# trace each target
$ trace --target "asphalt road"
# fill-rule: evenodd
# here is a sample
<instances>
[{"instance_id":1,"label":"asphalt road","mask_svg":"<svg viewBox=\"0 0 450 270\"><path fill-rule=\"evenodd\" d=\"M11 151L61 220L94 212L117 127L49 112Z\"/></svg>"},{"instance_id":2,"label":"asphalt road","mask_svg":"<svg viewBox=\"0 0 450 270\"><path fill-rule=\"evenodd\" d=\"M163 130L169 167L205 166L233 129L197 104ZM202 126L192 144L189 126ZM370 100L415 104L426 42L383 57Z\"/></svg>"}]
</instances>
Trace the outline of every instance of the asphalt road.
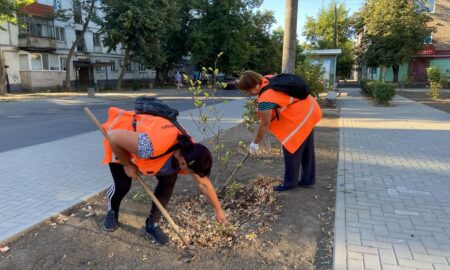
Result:
<instances>
[{"instance_id":1,"label":"asphalt road","mask_svg":"<svg viewBox=\"0 0 450 270\"><path fill-rule=\"evenodd\" d=\"M84 113L83 108L87 105L102 123L106 118L107 110L110 106L114 106L124 109L133 110L134 102L134 98L113 101L104 99L96 99L93 101L86 98L46 98L48 99L31 100L12 102L0 102L0 152L7 151L29 146L48 142L92 131L96 129ZM185 96L175 97L163 97L165 102L170 106L180 111L194 109L193 101ZM226 91L224 96L229 97L241 96L238 91Z\"/></svg>"}]
</instances>

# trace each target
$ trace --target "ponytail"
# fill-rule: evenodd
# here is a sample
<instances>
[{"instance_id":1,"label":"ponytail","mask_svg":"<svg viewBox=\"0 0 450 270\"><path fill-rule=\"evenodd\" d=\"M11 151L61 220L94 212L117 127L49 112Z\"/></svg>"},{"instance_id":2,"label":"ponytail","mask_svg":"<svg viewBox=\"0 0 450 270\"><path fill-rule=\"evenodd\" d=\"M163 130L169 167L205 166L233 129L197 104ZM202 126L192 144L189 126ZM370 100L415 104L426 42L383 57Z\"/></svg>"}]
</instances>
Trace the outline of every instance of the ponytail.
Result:
<instances>
[{"instance_id":1,"label":"ponytail","mask_svg":"<svg viewBox=\"0 0 450 270\"><path fill-rule=\"evenodd\" d=\"M177 139L178 141L179 148L181 149L181 152L191 151L193 147L194 143L192 142L192 138L188 135L182 134L184 135L178 135Z\"/></svg>"}]
</instances>

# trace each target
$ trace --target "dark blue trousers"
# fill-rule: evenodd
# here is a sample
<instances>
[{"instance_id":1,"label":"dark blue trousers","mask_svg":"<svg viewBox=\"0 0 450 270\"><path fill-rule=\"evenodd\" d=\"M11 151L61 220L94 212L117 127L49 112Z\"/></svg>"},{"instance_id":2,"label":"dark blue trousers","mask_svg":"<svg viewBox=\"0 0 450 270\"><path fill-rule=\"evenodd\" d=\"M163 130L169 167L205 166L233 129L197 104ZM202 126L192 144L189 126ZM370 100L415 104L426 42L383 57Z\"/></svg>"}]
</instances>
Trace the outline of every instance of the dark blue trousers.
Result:
<instances>
[{"instance_id":1,"label":"dark blue trousers","mask_svg":"<svg viewBox=\"0 0 450 270\"><path fill-rule=\"evenodd\" d=\"M310 134L296 152L291 154L290 152L283 147L283 152L285 164L285 168L284 185L294 187L298 185L307 186L315 184L315 161L314 138L314 130L312 130Z\"/></svg>"}]
</instances>

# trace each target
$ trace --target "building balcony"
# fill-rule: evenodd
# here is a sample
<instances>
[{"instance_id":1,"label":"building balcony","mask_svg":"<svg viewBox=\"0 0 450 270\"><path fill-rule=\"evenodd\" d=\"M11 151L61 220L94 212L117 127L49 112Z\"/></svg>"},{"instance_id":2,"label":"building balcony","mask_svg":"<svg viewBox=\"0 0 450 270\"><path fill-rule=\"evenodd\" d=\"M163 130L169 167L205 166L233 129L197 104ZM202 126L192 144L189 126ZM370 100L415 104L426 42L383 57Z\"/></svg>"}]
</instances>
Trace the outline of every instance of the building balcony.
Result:
<instances>
[{"instance_id":1,"label":"building balcony","mask_svg":"<svg viewBox=\"0 0 450 270\"><path fill-rule=\"evenodd\" d=\"M21 34L19 37L19 48L24 49L22 50L43 51L55 51L57 48L57 43L55 38L26 35Z\"/></svg>"}]
</instances>

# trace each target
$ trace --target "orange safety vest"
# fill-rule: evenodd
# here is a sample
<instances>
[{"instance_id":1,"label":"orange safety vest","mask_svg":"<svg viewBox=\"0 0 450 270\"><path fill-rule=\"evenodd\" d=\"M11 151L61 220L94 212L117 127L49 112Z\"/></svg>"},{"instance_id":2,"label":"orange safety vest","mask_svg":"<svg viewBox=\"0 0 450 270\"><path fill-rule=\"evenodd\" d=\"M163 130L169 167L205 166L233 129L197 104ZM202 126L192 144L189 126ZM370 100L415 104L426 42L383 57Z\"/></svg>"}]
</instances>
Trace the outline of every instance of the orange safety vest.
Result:
<instances>
[{"instance_id":1,"label":"orange safety vest","mask_svg":"<svg viewBox=\"0 0 450 270\"><path fill-rule=\"evenodd\" d=\"M277 120L275 110L272 111L272 120L269 126L269 129L273 134L290 153L294 153L302 144L311 132L314 127L322 118L322 113L316 99L310 96L303 100L298 99L281 92L278 92L272 89L269 89L258 97L258 103L265 102L277 103L281 107L277 109L279 118ZM264 77L259 89L269 84L269 81ZM259 112L257 117L260 117Z\"/></svg>"},{"instance_id":2,"label":"orange safety vest","mask_svg":"<svg viewBox=\"0 0 450 270\"><path fill-rule=\"evenodd\" d=\"M136 132L141 133L146 133L153 145L153 156L157 156L166 152L169 148L177 143L177 136L183 133L171 122L165 118L146 114L136 114ZM102 126L106 132L113 130L125 130L134 131L132 126L134 111L127 111L114 107L110 107L108 111L108 119ZM140 159L137 155L131 154L132 161L144 175L155 175L173 154L173 152L155 159ZM104 146L105 154L103 164L106 164L112 162L121 162L112 155L114 155L107 139L105 137L104 142Z\"/></svg>"}]
</instances>

